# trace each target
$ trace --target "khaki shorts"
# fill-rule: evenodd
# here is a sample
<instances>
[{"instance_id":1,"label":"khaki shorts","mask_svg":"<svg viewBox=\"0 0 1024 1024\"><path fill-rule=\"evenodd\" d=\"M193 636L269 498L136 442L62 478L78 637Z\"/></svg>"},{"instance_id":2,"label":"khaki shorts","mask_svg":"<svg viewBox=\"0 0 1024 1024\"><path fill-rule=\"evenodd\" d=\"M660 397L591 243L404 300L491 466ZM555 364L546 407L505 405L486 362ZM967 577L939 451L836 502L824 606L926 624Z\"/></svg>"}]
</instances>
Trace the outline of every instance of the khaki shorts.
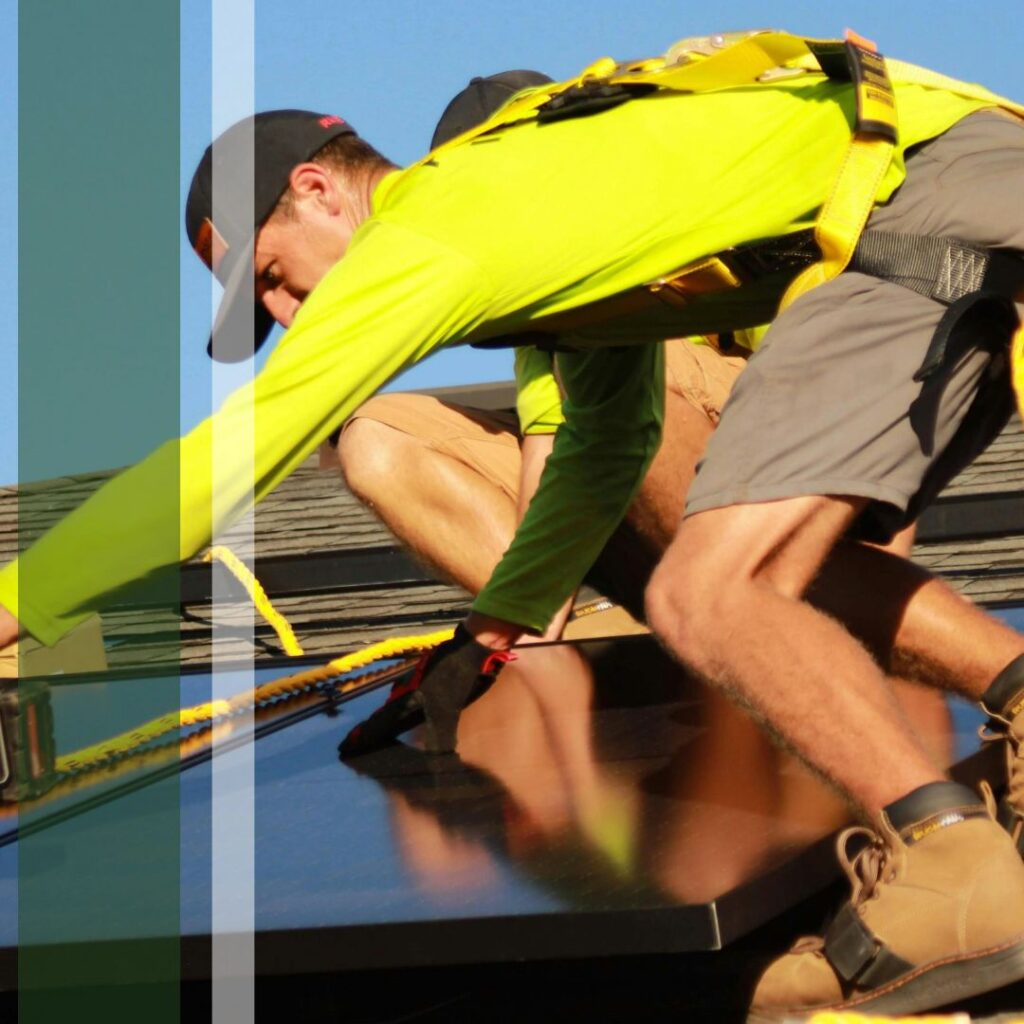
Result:
<instances>
[{"instance_id":1,"label":"khaki shorts","mask_svg":"<svg viewBox=\"0 0 1024 1024\"><path fill-rule=\"evenodd\" d=\"M472 409L448 403L427 395L390 393L376 396L361 406L350 419L368 418L420 439L430 448L445 454L474 470L514 501L518 494L521 463L518 424L515 413ZM718 423L721 408L746 361L743 356L723 356L711 347L677 340L666 343L666 388L668 393L678 395L704 414L713 425Z\"/></svg>"},{"instance_id":2,"label":"khaki shorts","mask_svg":"<svg viewBox=\"0 0 1024 1024\"><path fill-rule=\"evenodd\" d=\"M850 534L882 543L915 518L954 476L980 453L1003 427L1013 408L1004 337L982 316L962 324L963 355L951 359L923 384L914 380L945 307L906 288L861 273L847 272L800 298L776 320L725 407L721 424L710 440L687 500L686 515L714 508L814 495L844 495L870 499ZM868 226L890 231L957 237L981 246L1024 250L1024 124L987 111L969 117L919 149L908 159L906 180L889 203L873 214Z\"/></svg>"}]
</instances>

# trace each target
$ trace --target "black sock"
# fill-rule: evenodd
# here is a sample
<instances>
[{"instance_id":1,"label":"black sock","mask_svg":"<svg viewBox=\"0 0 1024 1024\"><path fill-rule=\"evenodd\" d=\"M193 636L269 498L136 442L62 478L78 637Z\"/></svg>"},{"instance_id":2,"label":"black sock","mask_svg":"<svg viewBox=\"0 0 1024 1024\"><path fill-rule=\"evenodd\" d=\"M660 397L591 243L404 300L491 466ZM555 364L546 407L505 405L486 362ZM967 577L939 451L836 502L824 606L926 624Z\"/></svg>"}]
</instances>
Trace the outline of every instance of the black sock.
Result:
<instances>
[{"instance_id":1,"label":"black sock","mask_svg":"<svg viewBox=\"0 0 1024 1024\"><path fill-rule=\"evenodd\" d=\"M1024 654L1013 660L1000 672L980 699L986 710L994 714L1002 714L1007 707L1024 689Z\"/></svg>"},{"instance_id":2,"label":"black sock","mask_svg":"<svg viewBox=\"0 0 1024 1024\"><path fill-rule=\"evenodd\" d=\"M981 804L980 797L969 787L950 781L941 781L920 786L903 797L891 803L884 808L884 812L895 829L901 831L910 825L915 824L933 816L956 808L975 807Z\"/></svg>"}]
</instances>

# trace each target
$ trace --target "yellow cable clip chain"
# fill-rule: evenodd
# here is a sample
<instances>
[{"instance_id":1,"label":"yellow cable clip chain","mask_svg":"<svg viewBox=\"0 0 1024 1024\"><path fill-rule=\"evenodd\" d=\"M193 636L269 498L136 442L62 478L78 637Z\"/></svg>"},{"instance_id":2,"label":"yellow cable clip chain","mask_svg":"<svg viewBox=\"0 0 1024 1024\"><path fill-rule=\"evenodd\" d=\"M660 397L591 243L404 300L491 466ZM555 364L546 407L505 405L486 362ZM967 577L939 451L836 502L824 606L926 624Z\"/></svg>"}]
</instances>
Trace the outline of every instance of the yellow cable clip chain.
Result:
<instances>
[{"instance_id":1,"label":"yellow cable clip chain","mask_svg":"<svg viewBox=\"0 0 1024 1024\"><path fill-rule=\"evenodd\" d=\"M59 774L77 774L126 755L181 727L208 722L212 723L237 712L275 698L295 696L304 689L365 667L375 662L429 650L452 637L455 629L450 627L429 634L385 639L350 654L334 659L326 664L265 683L227 698L203 703L167 713L113 737L56 759L55 768ZM360 680L352 680L338 688L338 693L343 694L356 688Z\"/></svg>"}]
</instances>

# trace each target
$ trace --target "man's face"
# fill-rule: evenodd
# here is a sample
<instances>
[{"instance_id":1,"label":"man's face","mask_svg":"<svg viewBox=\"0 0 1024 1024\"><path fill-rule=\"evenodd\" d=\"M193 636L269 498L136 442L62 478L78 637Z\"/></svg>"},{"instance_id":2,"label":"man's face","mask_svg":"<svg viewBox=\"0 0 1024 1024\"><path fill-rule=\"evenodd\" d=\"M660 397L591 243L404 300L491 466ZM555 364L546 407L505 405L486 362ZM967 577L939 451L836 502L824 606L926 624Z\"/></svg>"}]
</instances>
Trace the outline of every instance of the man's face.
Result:
<instances>
[{"instance_id":1,"label":"man's face","mask_svg":"<svg viewBox=\"0 0 1024 1024\"><path fill-rule=\"evenodd\" d=\"M288 329L300 305L325 275L344 255L355 226L348 214L344 198L328 174L317 167L315 171L299 177L297 186L293 171L293 200L287 209L279 209L264 223L257 236L254 273L256 297L279 324Z\"/></svg>"}]
</instances>

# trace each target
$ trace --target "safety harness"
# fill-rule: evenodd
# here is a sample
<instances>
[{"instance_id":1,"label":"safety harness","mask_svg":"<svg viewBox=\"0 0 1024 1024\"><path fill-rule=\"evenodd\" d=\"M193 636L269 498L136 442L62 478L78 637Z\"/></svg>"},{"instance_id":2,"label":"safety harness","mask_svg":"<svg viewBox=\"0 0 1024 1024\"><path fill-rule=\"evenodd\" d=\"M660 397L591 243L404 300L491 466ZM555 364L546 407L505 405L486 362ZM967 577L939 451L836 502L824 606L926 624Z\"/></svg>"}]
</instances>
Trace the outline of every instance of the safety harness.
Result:
<instances>
[{"instance_id":1,"label":"safety harness","mask_svg":"<svg viewBox=\"0 0 1024 1024\"><path fill-rule=\"evenodd\" d=\"M968 313L984 308L1004 324L1011 343L1012 377L1019 404L1024 407L1024 337L1013 299L1024 300L1024 257L1018 253L989 251L955 239L864 231L898 139L898 119L892 80L943 89L1024 118L1024 108L976 85L958 81L914 65L883 58L871 42L849 31L843 40L812 40L769 29L684 39L660 57L623 63L604 57L585 69L578 78L525 90L483 123L432 151L420 163L431 163L446 151L529 119L542 124L594 114L660 89L696 93L771 83L784 78L815 75L853 84L857 111L846 154L811 231L759 242L707 257L636 289L594 304L591 308L545 318L533 327L547 335L639 311L651 297L679 306L709 294L735 288L770 274L789 274L779 307L780 312L800 296L849 268L904 285L949 306L916 379L928 377L948 358L955 326ZM486 348L523 343L510 337L475 343Z\"/></svg>"},{"instance_id":2,"label":"safety harness","mask_svg":"<svg viewBox=\"0 0 1024 1024\"><path fill-rule=\"evenodd\" d=\"M865 230L860 239L849 268L904 286L947 307L934 333L923 363L914 376L914 381L925 382L948 362L962 354L960 348L974 345L976 338L967 332L958 333L956 329L969 315L973 326L983 323L992 330L985 336L1000 339L1012 338L1013 350L1019 349L1021 331L1014 299L1024 300L1024 258L1022 254L976 247L954 238L921 236L872 230ZM1020 404L1022 391L1017 387L1020 361L1013 363L1014 388Z\"/></svg>"}]
</instances>

